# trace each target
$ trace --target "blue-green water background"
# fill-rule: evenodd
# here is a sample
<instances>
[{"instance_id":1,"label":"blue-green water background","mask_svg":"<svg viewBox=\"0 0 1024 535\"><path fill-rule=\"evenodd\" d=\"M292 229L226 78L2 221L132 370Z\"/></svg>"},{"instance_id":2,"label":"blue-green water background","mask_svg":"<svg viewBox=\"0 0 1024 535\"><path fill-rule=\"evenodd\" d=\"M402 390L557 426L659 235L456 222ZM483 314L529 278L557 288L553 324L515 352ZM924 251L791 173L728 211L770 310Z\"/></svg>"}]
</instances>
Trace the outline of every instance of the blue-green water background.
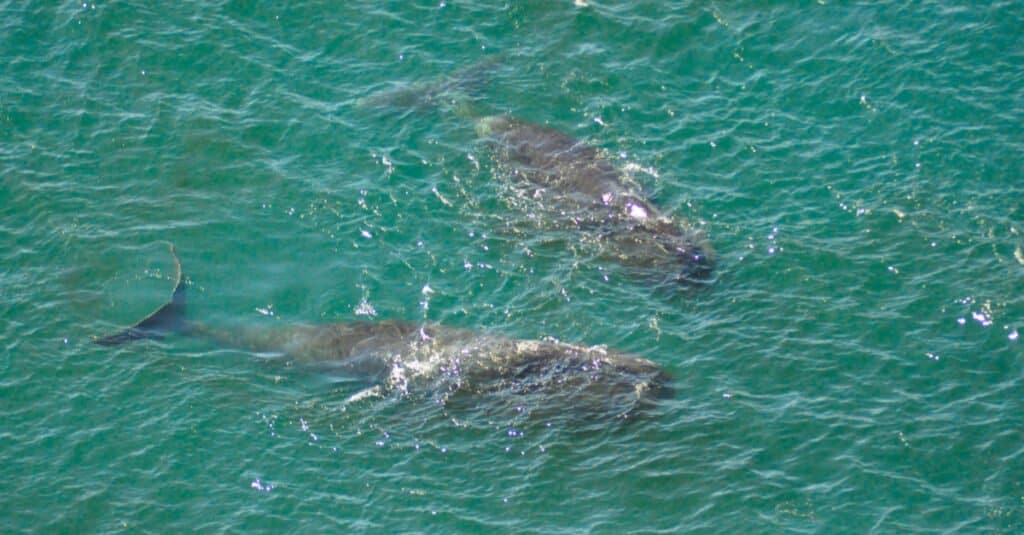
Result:
<instances>
[{"instance_id":1,"label":"blue-green water background","mask_svg":"<svg viewBox=\"0 0 1024 535\"><path fill-rule=\"evenodd\" d=\"M1020 2L577 2L47 2L0 1L0 528L5 532L217 531L532 532L1013 532L1024 529L1024 260L1024 5ZM604 432L453 419L437 408L391 398L339 408L345 393L307 373L267 366L247 353L180 338L110 349L89 342L152 311L171 291L171 264L161 239L176 244L191 281L191 316L213 321L316 322L395 318L433 321L530 338L551 336L645 355L673 374L677 393L652 419ZM481 63L495 62L477 103L562 130L606 150L666 211L703 225L720 254L716 283L704 291L669 296L547 234L502 231L524 218L499 186L503 178L459 113L355 105L380 91L452 76Z\"/></svg>"}]
</instances>

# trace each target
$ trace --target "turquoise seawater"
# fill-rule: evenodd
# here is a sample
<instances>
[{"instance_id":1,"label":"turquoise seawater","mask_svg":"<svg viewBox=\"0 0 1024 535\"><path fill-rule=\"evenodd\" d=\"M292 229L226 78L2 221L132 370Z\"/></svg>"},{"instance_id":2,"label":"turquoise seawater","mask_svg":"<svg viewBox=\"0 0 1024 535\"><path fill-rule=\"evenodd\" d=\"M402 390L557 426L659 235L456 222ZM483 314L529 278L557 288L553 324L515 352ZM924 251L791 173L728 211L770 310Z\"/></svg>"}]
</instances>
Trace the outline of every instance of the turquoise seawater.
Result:
<instances>
[{"instance_id":1,"label":"turquoise seawater","mask_svg":"<svg viewBox=\"0 0 1024 535\"><path fill-rule=\"evenodd\" d=\"M52 2L0 0L0 531L13 532L109 532L736 533L1010 533L1024 531L1024 2L606 2L602 1L434 2ZM517 337L599 344L652 359L672 375L675 394L649 417L623 425L537 425L446 412L443 407L397 396L343 403L352 390L310 370L274 366L258 355L181 336L110 348L91 342L143 317L166 299L174 280L165 242L175 243L190 283L190 318L251 325L397 319L434 322ZM463 89L478 108L548 125L600 148L665 211L703 228L719 253L714 282L699 291L665 291L590 253L565 231L532 224L457 101Z\"/></svg>"}]
</instances>

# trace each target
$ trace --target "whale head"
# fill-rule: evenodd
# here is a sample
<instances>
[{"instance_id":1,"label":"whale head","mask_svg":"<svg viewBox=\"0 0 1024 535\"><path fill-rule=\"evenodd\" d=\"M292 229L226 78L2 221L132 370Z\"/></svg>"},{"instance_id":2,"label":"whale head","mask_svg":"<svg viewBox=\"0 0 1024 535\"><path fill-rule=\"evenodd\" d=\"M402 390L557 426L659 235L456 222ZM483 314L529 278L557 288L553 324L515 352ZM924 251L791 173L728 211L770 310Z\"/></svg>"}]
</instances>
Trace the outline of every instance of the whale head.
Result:
<instances>
[{"instance_id":1,"label":"whale head","mask_svg":"<svg viewBox=\"0 0 1024 535\"><path fill-rule=\"evenodd\" d=\"M676 247L678 261L682 266L675 280L682 284L700 284L705 283L710 279L716 264L716 255L708 240L699 237L699 239L688 239L683 247Z\"/></svg>"},{"instance_id":2,"label":"whale head","mask_svg":"<svg viewBox=\"0 0 1024 535\"><path fill-rule=\"evenodd\" d=\"M659 246L649 248L642 253L661 256L660 260L654 263L666 278L666 282L684 285L700 286L709 283L717 263L717 255L711 243L706 237L702 230L670 220L664 220L653 223L647 229Z\"/></svg>"},{"instance_id":3,"label":"whale head","mask_svg":"<svg viewBox=\"0 0 1024 535\"><path fill-rule=\"evenodd\" d=\"M607 226L601 235L602 255L633 268L644 277L650 277L652 283L670 286L704 286L711 282L716 265L717 256L711 244L699 229L682 226L669 218L626 225L616 222Z\"/></svg>"}]
</instances>

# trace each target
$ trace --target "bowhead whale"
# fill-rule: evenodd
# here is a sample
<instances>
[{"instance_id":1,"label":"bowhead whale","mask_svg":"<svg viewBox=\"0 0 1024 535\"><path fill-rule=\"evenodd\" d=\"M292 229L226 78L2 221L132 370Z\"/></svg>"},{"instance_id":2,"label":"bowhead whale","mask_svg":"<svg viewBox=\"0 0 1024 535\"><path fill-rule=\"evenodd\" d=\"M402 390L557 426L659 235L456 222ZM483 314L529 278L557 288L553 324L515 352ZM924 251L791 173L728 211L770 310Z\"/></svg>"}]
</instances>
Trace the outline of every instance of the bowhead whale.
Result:
<instances>
[{"instance_id":1,"label":"bowhead whale","mask_svg":"<svg viewBox=\"0 0 1024 535\"><path fill-rule=\"evenodd\" d=\"M653 361L597 346L587 346L549 340L522 340L453 327L402 321L361 321L341 323L237 328L217 328L186 318L186 285L174 246L170 246L176 273L174 290L169 301L136 324L117 333L94 340L99 345L110 346L177 333L205 338L226 346L263 353L272 353L291 363L329 369L331 373L366 382L371 387L361 393L426 396L442 403L500 397L500 405L570 412L577 415L622 418L629 417L651 406L657 399L672 395L668 375Z\"/></svg>"},{"instance_id":2,"label":"bowhead whale","mask_svg":"<svg viewBox=\"0 0 1024 535\"><path fill-rule=\"evenodd\" d=\"M592 146L552 128L523 121L506 114L477 119L476 130L492 148L493 157L515 177L535 188L534 196L564 223L568 223L600 245L602 254L622 264L661 274L667 279L682 283L701 283L709 277L715 265L715 253L703 232L678 219L663 214L641 193L624 180L624 173Z\"/></svg>"},{"instance_id":3,"label":"bowhead whale","mask_svg":"<svg viewBox=\"0 0 1024 535\"><path fill-rule=\"evenodd\" d=\"M716 253L702 231L681 218L661 212L626 176L624 172L595 147L551 127L533 123L508 115L489 115L480 112L481 93L496 69L497 59L493 58L440 80L403 86L374 94L358 101L360 107L389 106L412 110L447 109L457 116L474 121L477 134L486 145L502 176L507 175L516 183L532 188L529 197L538 201L535 205L555 227L576 230L579 240L598 245L599 256L625 266L647 278L690 286L706 284L716 265Z\"/></svg>"}]
</instances>

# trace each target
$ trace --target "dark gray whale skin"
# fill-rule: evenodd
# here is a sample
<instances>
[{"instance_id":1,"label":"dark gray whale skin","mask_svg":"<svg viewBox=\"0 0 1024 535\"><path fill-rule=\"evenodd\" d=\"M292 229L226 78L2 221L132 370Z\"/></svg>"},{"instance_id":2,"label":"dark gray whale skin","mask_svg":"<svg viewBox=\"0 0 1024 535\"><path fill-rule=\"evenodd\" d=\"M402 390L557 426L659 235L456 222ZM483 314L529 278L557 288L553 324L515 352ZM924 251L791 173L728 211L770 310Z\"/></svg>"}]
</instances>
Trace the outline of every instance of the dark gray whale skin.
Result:
<instances>
[{"instance_id":1,"label":"dark gray whale skin","mask_svg":"<svg viewBox=\"0 0 1024 535\"><path fill-rule=\"evenodd\" d=\"M552 128L523 121L510 116L500 115L485 117L477 121L477 132L493 146L495 159L514 168L514 174L540 190L543 199L569 218L578 229L589 233L604 245L605 255L623 264L661 272L681 283L702 283L711 275L715 264L715 253L701 231L663 214L641 194L624 182L623 173L596 148Z\"/></svg>"},{"instance_id":2,"label":"dark gray whale skin","mask_svg":"<svg viewBox=\"0 0 1024 535\"><path fill-rule=\"evenodd\" d=\"M653 361L596 346L586 346L549 340L521 340L458 328L402 321L362 321L325 324L219 329L185 319L185 288L177 255L171 246L176 268L175 288L169 301L135 325L112 335L94 340L98 345L115 346L139 340L162 337L173 332L207 338L225 346L278 355L285 360L373 384L375 392L430 397L443 402L471 399L470 406L482 398L498 399L501 406L538 407L592 417L629 417L651 407L658 399L673 396L668 375Z\"/></svg>"},{"instance_id":3,"label":"dark gray whale skin","mask_svg":"<svg viewBox=\"0 0 1024 535\"><path fill-rule=\"evenodd\" d=\"M596 148L555 129L506 115L487 115L481 112L484 89L502 62L499 57L492 57L479 64L462 69L451 76L425 82L399 85L358 100L359 108L385 108L422 111L441 110L475 122L478 135L493 148L492 154L499 166L511 167L513 176L538 190L541 211L556 215L554 223L578 231L577 238L599 245L600 255L649 278L675 286L700 287L711 281L716 262L716 253L704 233L683 220L661 213L639 190L624 180L624 173Z\"/></svg>"}]
</instances>

